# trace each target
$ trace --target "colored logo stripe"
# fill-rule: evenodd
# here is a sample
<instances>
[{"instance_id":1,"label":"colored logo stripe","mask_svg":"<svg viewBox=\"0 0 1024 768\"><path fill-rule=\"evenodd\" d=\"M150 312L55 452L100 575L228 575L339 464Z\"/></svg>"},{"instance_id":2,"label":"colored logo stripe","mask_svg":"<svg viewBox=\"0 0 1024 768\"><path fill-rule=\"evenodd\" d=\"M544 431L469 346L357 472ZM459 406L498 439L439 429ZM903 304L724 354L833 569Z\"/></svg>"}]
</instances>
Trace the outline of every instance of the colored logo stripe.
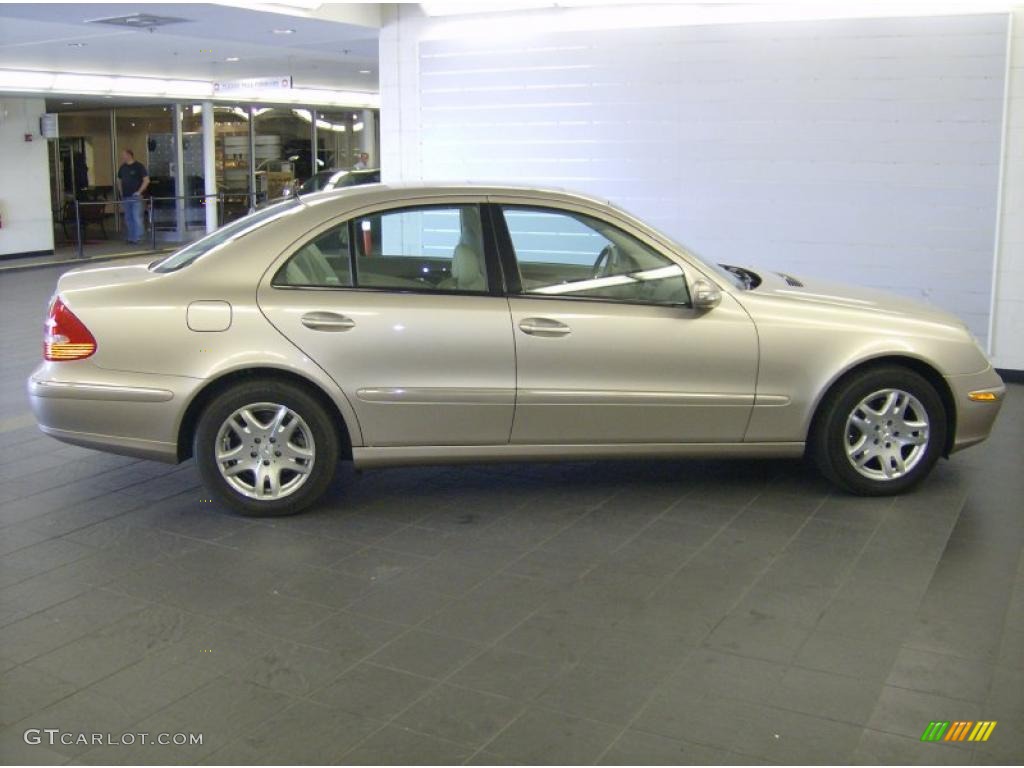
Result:
<instances>
[{"instance_id":1,"label":"colored logo stripe","mask_svg":"<svg viewBox=\"0 0 1024 768\"><path fill-rule=\"evenodd\" d=\"M988 741L998 721L931 721L922 734L921 741L928 741L932 742L941 741L955 742L970 741L979 742Z\"/></svg>"},{"instance_id":2,"label":"colored logo stripe","mask_svg":"<svg viewBox=\"0 0 1024 768\"><path fill-rule=\"evenodd\" d=\"M970 728L974 724L970 721L954 721L945 736L944 741L962 741L966 736Z\"/></svg>"},{"instance_id":3,"label":"colored logo stripe","mask_svg":"<svg viewBox=\"0 0 1024 768\"><path fill-rule=\"evenodd\" d=\"M979 721L971 732L968 741L987 741L998 721Z\"/></svg>"},{"instance_id":4,"label":"colored logo stripe","mask_svg":"<svg viewBox=\"0 0 1024 768\"><path fill-rule=\"evenodd\" d=\"M921 737L921 741L940 741L950 725L949 721L931 721Z\"/></svg>"}]
</instances>

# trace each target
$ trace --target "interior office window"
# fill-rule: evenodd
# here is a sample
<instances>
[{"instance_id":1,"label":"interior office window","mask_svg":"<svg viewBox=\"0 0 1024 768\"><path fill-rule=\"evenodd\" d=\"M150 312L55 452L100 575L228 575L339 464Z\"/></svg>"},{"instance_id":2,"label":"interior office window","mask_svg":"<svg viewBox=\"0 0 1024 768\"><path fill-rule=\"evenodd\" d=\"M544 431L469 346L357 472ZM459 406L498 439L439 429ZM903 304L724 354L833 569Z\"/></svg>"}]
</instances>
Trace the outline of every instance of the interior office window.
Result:
<instances>
[{"instance_id":1,"label":"interior office window","mask_svg":"<svg viewBox=\"0 0 1024 768\"><path fill-rule=\"evenodd\" d=\"M503 206L503 211L517 260L524 294L566 297L578 297L660 304L689 304L689 295L683 271L675 262L615 226L586 215L551 209Z\"/></svg>"},{"instance_id":2,"label":"interior office window","mask_svg":"<svg viewBox=\"0 0 1024 768\"><path fill-rule=\"evenodd\" d=\"M304 245L290 257L274 278L272 284L278 286L311 287L352 287L349 223L345 222L316 237Z\"/></svg>"},{"instance_id":3,"label":"interior office window","mask_svg":"<svg viewBox=\"0 0 1024 768\"><path fill-rule=\"evenodd\" d=\"M477 205L437 206L396 209L359 218L354 221L357 286L406 290L429 290L484 293L488 287L480 211Z\"/></svg>"}]
</instances>

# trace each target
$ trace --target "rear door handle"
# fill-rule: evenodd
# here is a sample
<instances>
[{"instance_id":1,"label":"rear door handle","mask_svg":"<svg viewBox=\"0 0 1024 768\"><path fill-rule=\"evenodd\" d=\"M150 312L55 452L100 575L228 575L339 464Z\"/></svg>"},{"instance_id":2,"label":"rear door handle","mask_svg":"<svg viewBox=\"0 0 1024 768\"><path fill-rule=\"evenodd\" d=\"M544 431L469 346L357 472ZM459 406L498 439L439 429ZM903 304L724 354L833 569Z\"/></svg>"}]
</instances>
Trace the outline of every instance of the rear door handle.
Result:
<instances>
[{"instance_id":1,"label":"rear door handle","mask_svg":"<svg viewBox=\"0 0 1024 768\"><path fill-rule=\"evenodd\" d=\"M571 331L570 327L558 321L547 318L526 318L519 322L519 327L522 332L531 335L540 336L555 337L568 335Z\"/></svg>"},{"instance_id":2,"label":"rear door handle","mask_svg":"<svg viewBox=\"0 0 1024 768\"><path fill-rule=\"evenodd\" d=\"M299 320L304 326L313 330L335 332L348 330L355 327L355 321L348 317L334 312L317 311L304 314Z\"/></svg>"}]
</instances>

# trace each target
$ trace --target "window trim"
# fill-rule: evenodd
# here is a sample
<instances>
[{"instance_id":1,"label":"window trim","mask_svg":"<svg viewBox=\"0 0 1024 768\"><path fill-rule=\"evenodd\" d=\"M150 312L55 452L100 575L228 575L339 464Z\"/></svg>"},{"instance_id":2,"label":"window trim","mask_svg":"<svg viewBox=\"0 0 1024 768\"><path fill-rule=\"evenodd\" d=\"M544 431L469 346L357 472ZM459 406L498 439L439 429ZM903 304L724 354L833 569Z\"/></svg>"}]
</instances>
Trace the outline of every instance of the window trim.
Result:
<instances>
[{"instance_id":1,"label":"window trim","mask_svg":"<svg viewBox=\"0 0 1024 768\"><path fill-rule=\"evenodd\" d=\"M522 201L518 202L490 201L487 206L492 208L492 216L501 255L501 263L506 275L511 274L513 278L507 281L508 297L550 300L565 300L603 303L608 304L668 308L692 309L691 281L685 267L660 248L647 242L622 226L594 212L561 207L547 202ZM576 296L564 294L547 294L531 293L523 291L518 260L504 213L505 209L519 209L557 213L571 216L582 216L598 220L622 233L652 250L672 264L678 267L687 291L688 301L672 303L645 301L634 299L619 299L591 296Z\"/></svg>"}]
</instances>

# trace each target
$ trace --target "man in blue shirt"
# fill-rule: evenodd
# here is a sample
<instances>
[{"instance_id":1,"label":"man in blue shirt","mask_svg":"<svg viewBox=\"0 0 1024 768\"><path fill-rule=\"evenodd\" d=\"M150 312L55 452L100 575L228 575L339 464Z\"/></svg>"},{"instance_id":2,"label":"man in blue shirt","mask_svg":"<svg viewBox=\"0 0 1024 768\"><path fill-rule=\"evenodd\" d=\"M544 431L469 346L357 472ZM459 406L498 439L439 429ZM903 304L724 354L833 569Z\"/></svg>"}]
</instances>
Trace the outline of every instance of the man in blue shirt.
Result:
<instances>
[{"instance_id":1,"label":"man in blue shirt","mask_svg":"<svg viewBox=\"0 0 1024 768\"><path fill-rule=\"evenodd\" d=\"M143 239L143 231L142 206L143 202L142 195L151 183L147 170L143 164L135 160L133 151L129 149L124 149L121 154L122 164L118 171L118 183L123 203L126 231L126 241L132 244L137 244Z\"/></svg>"}]
</instances>

